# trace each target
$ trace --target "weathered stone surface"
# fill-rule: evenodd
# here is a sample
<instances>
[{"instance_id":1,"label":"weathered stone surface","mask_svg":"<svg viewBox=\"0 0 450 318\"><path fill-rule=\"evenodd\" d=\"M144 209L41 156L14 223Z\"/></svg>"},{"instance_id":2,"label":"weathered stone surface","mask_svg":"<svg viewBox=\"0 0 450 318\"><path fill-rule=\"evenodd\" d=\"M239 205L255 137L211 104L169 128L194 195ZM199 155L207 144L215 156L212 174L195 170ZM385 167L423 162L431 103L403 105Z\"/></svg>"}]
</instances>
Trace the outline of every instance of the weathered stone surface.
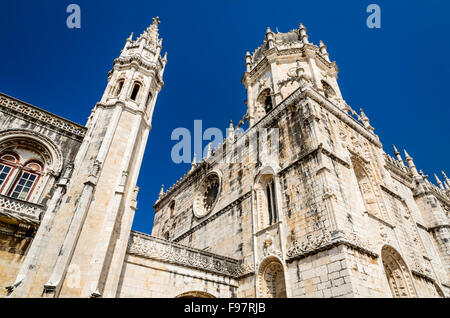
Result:
<instances>
[{"instance_id":1,"label":"weathered stone surface","mask_svg":"<svg viewBox=\"0 0 450 318\"><path fill-rule=\"evenodd\" d=\"M338 67L331 61L323 43L317 46L309 42L305 27L285 33L274 33L268 28L264 44L252 54L248 53L243 81L248 95L246 119L251 126L245 133L237 134L231 125L228 137L168 190L162 190L156 203L152 236L131 231L136 206L137 180L158 94L164 85L163 74L167 59L160 56L162 47L158 34L159 19L155 18L153 24L136 40L130 37L110 73L104 94L84 127L2 94L0 98L0 156L16 156L18 162L12 163L5 157L0 162L14 167L15 175L0 185L0 283L7 288L2 295L10 297L408 297L441 297L450 295L450 221L450 182L446 175L435 187L415 166L412 158L407 153L404 160L395 148L395 159L385 152L364 110L357 113L343 100L337 80ZM29 162L39 162L42 166L36 186L25 200L11 199L14 181ZM275 129L276 134L266 134L264 129Z\"/></svg>"}]
</instances>

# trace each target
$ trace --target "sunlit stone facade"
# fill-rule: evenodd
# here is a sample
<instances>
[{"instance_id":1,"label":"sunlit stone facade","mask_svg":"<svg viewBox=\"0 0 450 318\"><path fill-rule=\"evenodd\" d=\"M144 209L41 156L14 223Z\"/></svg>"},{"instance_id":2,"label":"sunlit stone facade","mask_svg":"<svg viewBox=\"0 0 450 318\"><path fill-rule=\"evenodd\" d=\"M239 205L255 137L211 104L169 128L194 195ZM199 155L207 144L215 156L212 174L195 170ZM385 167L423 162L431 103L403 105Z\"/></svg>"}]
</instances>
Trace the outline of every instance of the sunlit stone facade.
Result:
<instances>
[{"instance_id":1,"label":"sunlit stone facade","mask_svg":"<svg viewBox=\"0 0 450 318\"><path fill-rule=\"evenodd\" d=\"M412 158L405 151L405 158L394 148L395 158L386 153L367 116L362 110L358 114L343 100L337 80L338 67L330 60L326 45L310 43L305 26L286 33L275 33L267 29L263 45L245 57L246 69L242 81L247 91L247 111L241 123L247 121L249 129L242 134L231 124L226 139L214 148L167 191L162 190L154 206L155 217L152 235L135 232L131 228L137 205L137 181L158 95L164 85L163 75L168 55L161 56L162 42L158 33L159 21L157 17L148 29L136 39L131 35L109 74L107 87L84 127L3 94L0 96L0 283L4 288L0 295L7 297L445 297L450 295L450 230L449 226L450 180L445 176L434 185L415 166ZM278 131L276 137L263 133L266 128Z\"/></svg>"}]
</instances>

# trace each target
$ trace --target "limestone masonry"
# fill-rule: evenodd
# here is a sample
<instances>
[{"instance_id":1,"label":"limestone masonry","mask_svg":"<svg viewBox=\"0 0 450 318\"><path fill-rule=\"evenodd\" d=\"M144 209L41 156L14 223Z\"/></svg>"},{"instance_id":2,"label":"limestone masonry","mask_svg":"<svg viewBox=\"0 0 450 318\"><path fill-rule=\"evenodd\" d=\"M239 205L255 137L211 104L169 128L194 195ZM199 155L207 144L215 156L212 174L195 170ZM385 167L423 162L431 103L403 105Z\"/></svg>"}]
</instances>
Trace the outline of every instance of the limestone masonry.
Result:
<instances>
[{"instance_id":1,"label":"limestone masonry","mask_svg":"<svg viewBox=\"0 0 450 318\"><path fill-rule=\"evenodd\" d=\"M338 67L331 61L324 42L317 46L310 42L304 25L286 33L274 33L268 27L262 46L245 56L246 69L242 81L247 91L247 111L241 123L247 121L250 128L244 133L235 133L237 127L230 125L228 137L197 164L194 160L191 170L167 191L162 190L154 206L155 216L152 236L131 230L137 203L137 181L158 95L164 85L163 77L168 55L161 56L162 42L158 35L159 18L137 38L130 36L108 76L108 84L101 99L94 108L85 127L0 93L0 296L5 297L450 297L450 181L445 174L433 184L416 167L412 158L405 152L404 157L394 148L395 158L386 153L368 118L362 110L358 114L343 100L337 80ZM278 128L279 143L262 133L262 128ZM219 159L219 154L230 158L229 163Z\"/></svg>"}]
</instances>

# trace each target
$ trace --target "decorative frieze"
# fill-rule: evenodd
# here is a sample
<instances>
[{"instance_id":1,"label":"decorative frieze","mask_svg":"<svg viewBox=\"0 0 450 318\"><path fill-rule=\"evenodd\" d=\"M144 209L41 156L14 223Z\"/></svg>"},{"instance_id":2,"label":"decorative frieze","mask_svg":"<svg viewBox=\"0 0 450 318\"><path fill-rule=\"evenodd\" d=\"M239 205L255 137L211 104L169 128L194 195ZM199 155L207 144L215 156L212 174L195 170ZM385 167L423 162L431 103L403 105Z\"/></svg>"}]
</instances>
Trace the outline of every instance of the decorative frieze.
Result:
<instances>
[{"instance_id":1,"label":"decorative frieze","mask_svg":"<svg viewBox=\"0 0 450 318\"><path fill-rule=\"evenodd\" d=\"M10 111L13 111L31 118L34 120L42 122L53 127L69 133L80 137L84 137L86 133L87 129L84 127L46 111L40 109L36 107L31 105L12 98L4 94L0 93L0 106L5 108Z\"/></svg>"},{"instance_id":2,"label":"decorative frieze","mask_svg":"<svg viewBox=\"0 0 450 318\"><path fill-rule=\"evenodd\" d=\"M301 259L311 255L316 254L322 251L330 249L336 246L343 245L356 250L371 257L375 258L379 257L377 253L373 252L369 241L364 240L354 233L347 234L343 233L331 233L325 229L317 234L308 234L306 240L299 243L294 242L287 252L287 261L291 262L296 259Z\"/></svg>"}]
</instances>

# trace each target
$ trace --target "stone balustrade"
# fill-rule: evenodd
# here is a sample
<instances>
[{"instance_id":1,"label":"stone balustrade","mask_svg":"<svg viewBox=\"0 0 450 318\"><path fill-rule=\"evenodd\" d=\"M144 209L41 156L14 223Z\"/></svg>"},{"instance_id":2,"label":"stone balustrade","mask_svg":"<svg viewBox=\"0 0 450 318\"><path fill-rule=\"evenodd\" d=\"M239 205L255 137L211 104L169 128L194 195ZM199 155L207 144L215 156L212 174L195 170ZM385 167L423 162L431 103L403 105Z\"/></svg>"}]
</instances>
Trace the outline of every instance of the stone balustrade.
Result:
<instances>
[{"instance_id":1,"label":"stone balustrade","mask_svg":"<svg viewBox=\"0 0 450 318\"><path fill-rule=\"evenodd\" d=\"M174 264L193 268L221 275L237 278L247 275L251 271L250 267L237 260L207 252L188 247L141 233L136 232L132 232L130 238L127 253Z\"/></svg>"},{"instance_id":2,"label":"stone balustrade","mask_svg":"<svg viewBox=\"0 0 450 318\"><path fill-rule=\"evenodd\" d=\"M0 213L20 219L26 218L32 221L37 222L40 220L40 216L44 213L44 206L39 205L13 198L2 195L0 195Z\"/></svg>"}]
</instances>

